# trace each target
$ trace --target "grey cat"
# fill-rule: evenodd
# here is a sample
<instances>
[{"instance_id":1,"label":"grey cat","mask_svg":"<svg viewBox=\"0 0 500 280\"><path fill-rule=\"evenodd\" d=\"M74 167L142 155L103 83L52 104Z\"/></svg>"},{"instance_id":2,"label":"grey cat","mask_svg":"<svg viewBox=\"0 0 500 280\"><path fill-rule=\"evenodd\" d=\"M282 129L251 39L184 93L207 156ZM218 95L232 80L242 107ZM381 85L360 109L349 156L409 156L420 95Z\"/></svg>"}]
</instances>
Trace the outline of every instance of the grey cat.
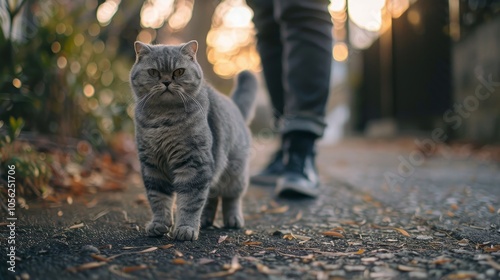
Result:
<instances>
[{"instance_id":1,"label":"grey cat","mask_svg":"<svg viewBox=\"0 0 500 280\"><path fill-rule=\"evenodd\" d=\"M242 211L242 199L248 184L248 165L251 137L247 127L256 95L257 85L256 79L250 72L244 71L238 75L236 88L231 99L219 93L204 80L202 70L196 59L198 44L195 40L178 46L154 45L135 42L136 61L131 71L130 80L136 103L135 114L136 139L142 175L153 217L146 227L147 234L151 236L161 236L166 233L178 240L198 240L200 226L207 227L213 224L220 196L222 203L224 226L239 229L245 225ZM172 207L176 196L175 226L173 222Z\"/></svg>"}]
</instances>

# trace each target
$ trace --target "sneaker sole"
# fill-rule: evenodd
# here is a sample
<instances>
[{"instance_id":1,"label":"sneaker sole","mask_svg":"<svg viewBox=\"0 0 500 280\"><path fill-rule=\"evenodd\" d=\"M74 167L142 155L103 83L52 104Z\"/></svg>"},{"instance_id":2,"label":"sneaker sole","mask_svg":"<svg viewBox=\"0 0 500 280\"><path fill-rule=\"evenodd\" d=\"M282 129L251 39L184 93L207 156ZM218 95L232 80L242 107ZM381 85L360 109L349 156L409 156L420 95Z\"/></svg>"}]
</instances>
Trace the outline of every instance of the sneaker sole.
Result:
<instances>
[{"instance_id":1,"label":"sneaker sole","mask_svg":"<svg viewBox=\"0 0 500 280\"><path fill-rule=\"evenodd\" d=\"M319 187L311 188L304 188L298 185L294 184L286 184L282 178L277 181L277 185L275 191L276 194L281 197L294 198L300 198L307 197L314 198L318 197L320 192Z\"/></svg>"}]
</instances>

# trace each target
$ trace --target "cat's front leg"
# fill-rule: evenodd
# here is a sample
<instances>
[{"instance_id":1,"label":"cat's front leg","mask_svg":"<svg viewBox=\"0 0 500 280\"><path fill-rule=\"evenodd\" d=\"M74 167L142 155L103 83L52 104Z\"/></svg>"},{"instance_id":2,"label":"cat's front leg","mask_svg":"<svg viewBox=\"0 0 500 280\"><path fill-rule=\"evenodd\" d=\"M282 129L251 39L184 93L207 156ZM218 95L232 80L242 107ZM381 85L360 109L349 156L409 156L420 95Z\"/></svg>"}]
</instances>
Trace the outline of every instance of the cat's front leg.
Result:
<instances>
[{"instance_id":1,"label":"cat's front leg","mask_svg":"<svg viewBox=\"0 0 500 280\"><path fill-rule=\"evenodd\" d=\"M162 236L167 233L168 233L173 224L172 211L172 207L174 200L174 196L173 189L168 181L157 178L144 176L144 182L148 199L153 215L152 219L146 226L146 231L149 236L155 237Z\"/></svg>"},{"instance_id":2,"label":"cat's front leg","mask_svg":"<svg viewBox=\"0 0 500 280\"><path fill-rule=\"evenodd\" d=\"M202 212L208 196L208 183L201 188L191 188L188 190L184 190L177 193L177 206L175 224L172 236L174 239L188 241L193 241L198 239Z\"/></svg>"}]
</instances>

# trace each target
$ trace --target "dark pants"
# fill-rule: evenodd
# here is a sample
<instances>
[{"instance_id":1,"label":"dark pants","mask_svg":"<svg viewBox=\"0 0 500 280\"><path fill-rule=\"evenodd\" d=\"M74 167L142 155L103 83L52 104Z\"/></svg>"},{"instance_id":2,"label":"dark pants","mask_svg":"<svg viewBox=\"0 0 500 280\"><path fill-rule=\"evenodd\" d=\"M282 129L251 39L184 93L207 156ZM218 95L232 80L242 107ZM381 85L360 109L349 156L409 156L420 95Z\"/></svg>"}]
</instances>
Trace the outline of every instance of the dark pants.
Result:
<instances>
[{"instance_id":1,"label":"dark pants","mask_svg":"<svg viewBox=\"0 0 500 280\"><path fill-rule=\"evenodd\" d=\"M321 137L325 127L324 118L326 102L328 97L332 57L332 20L327 8L329 0L247 0L248 5L253 9L258 42L257 47L260 54L267 86L270 94L275 116L280 122L281 132L286 133L292 131L307 131Z\"/></svg>"}]
</instances>

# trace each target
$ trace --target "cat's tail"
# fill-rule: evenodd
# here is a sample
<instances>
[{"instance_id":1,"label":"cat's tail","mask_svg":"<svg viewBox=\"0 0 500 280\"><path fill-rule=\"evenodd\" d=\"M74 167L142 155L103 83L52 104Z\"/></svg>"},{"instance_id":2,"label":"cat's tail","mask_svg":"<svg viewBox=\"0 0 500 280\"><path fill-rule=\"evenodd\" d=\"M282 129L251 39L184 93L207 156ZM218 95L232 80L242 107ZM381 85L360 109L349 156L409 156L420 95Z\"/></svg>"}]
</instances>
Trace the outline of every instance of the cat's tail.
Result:
<instances>
[{"instance_id":1,"label":"cat's tail","mask_svg":"<svg viewBox=\"0 0 500 280\"><path fill-rule=\"evenodd\" d=\"M239 109L244 118L247 123L249 123L252 117L257 91L258 86L256 78L250 71L245 70L239 73L237 77L237 84L235 89L232 95L232 99Z\"/></svg>"}]
</instances>

